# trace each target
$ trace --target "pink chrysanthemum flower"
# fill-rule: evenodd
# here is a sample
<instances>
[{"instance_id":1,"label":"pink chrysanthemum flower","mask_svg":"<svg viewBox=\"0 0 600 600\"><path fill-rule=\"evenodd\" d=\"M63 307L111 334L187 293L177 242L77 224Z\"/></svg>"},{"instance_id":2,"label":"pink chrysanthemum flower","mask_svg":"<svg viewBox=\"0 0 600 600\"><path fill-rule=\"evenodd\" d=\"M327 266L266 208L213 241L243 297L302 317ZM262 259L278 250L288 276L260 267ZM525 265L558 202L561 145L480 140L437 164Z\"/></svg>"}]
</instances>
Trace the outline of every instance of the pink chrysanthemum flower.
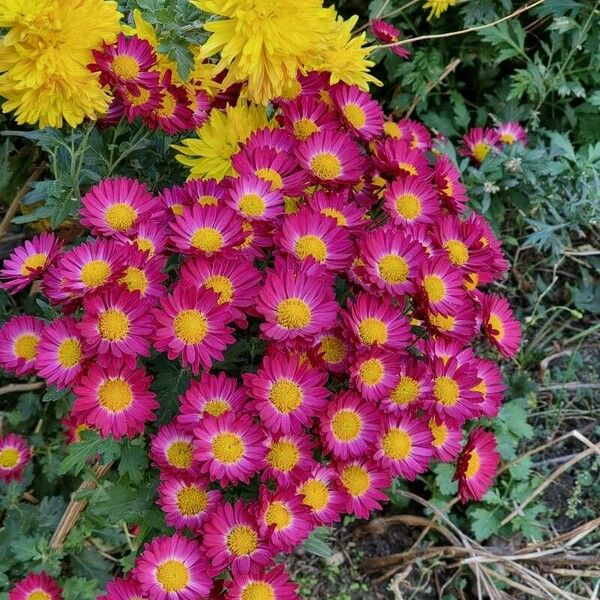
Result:
<instances>
[{"instance_id":1,"label":"pink chrysanthemum flower","mask_svg":"<svg viewBox=\"0 0 600 600\"><path fill-rule=\"evenodd\" d=\"M197 478L198 470L198 464L195 460L194 455L195 440L192 434L185 431L172 422L163 426L152 436L149 455L152 463L164 473L176 477L183 477L188 476Z\"/></svg>"},{"instance_id":2,"label":"pink chrysanthemum flower","mask_svg":"<svg viewBox=\"0 0 600 600\"><path fill-rule=\"evenodd\" d=\"M343 83L339 83L331 89L331 96L334 106L342 121L352 133L365 140L370 140L381 135L383 128L383 112L379 103L373 99L369 93L362 91L356 86L351 86Z\"/></svg>"},{"instance_id":3,"label":"pink chrysanthemum flower","mask_svg":"<svg viewBox=\"0 0 600 600\"><path fill-rule=\"evenodd\" d=\"M158 202L148 190L146 186L133 179L122 177L114 179L106 179L95 185L81 200L80 221L96 235L107 236L113 236L119 233L126 234L131 233L137 223L151 219L158 210Z\"/></svg>"},{"instance_id":4,"label":"pink chrysanthemum flower","mask_svg":"<svg viewBox=\"0 0 600 600\"><path fill-rule=\"evenodd\" d=\"M384 173L394 177L403 176L409 176L416 177L420 179L428 180L432 174L432 170L424 153L420 150L414 149L410 147L409 143L391 138L377 143L375 147L374 160L377 167Z\"/></svg>"},{"instance_id":5,"label":"pink chrysanthemum flower","mask_svg":"<svg viewBox=\"0 0 600 600\"><path fill-rule=\"evenodd\" d=\"M143 432L145 424L156 419L154 412L159 406L154 393L149 390L152 377L143 369L137 369L124 365L105 368L93 363L86 374L81 376L73 390L76 398L72 408L73 416L80 418L93 427L98 429L103 437L111 435L116 439L123 437L132 437Z\"/></svg>"},{"instance_id":6,"label":"pink chrysanthemum flower","mask_svg":"<svg viewBox=\"0 0 600 600\"><path fill-rule=\"evenodd\" d=\"M124 362L133 366L138 356L149 356L150 338L154 331L154 320L147 303L141 300L139 293L131 293L121 288L113 287L85 297L83 301L84 312L79 326L86 350L97 355L96 362L103 367Z\"/></svg>"},{"instance_id":7,"label":"pink chrysanthemum flower","mask_svg":"<svg viewBox=\"0 0 600 600\"><path fill-rule=\"evenodd\" d=\"M460 172L448 156L444 155L440 155L435 157L434 170L434 182L439 194L442 205L449 213L460 215L465 211L468 199L465 186L460 182Z\"/></svg>"},{"instance_id":8,"label":"pink chrysanthemum flower","mask_svg":"<svg viewBox=\"0 0 600 600\"><path fill-rule=\"evenodd\" d=\"M492 361L483 359L478 359L476 363L476 375L481 381L472 389L481 394L483 399L479 406L482 415L490 419L497 416L504 397L506 387L503 381L502 373L497 364Z\"/></svg>"},{"instance_id":9,"label":"pink chrysanthemum flower","mask_svg":"<svg viewBox=\"0 0 600 600\"><path fill-rule=\"evenodd\" d=\"M308 198L309 206L313 212L335 219L337 226L342 228L346 228L353 232L357 231L363 228L365 224L365 211L348 200L348 191L336 192L327 192L323 190L318 190Z\"/></svg>"},{"instance_id":10,"label":"pink chrysanthemum flower","mask_svg":"<svg viewBox=\"0 0 600 600\"><path fill-rule=\"evenodd\" d=\"M200 597L207 596L211 588L211 581L206 569L207 565L199 543L189 539L179 533L169 537L165 536L157 538L145 545L143 550L137 558L133 573L135 578L139 583L143 593L149 598L157 600L195 600Z\"/></svg>"},{"instance_id":11,"label":"pink chrysanthemum flower","mask_svg":"<svg viewBox=\"0 0 600 600\"><path fill-rule=\"evenodd\" d=\"M379 427L379 416L373 405L365 400L355 391L348 390L341 393L330 402L324 414L320 419L321 444L325 453L331 453L335 458L343 460L350 457L357 457L366 454L370 446L374 444Z\"/></svg>"},{"instance_id":12,"label":"pink chrysanthemum flower","mask_svg":"<svg viewBox=\"0 0 600 600\"><path fill-rule=\"evenodd\" d=\"M518 122L505 122L498 125L495 130L499 137L500 142L509 145L513 145L515 142L519 142L525 146L527 143L527 132Z\"/></svg>"},{"instance_id":13,"label":"pink chrysanthemum flower","mask_svg":"<svg viewBox=\"0 0 600 600\"><path fill-rule=\"evenodd\" d=\"M170 78L170 72L168 72L163 79L162 83L159 87L160 100L160 104L147 115L143 117L148 128L153 129L159 128L169 135L174 135L194 128L193 113L189 107L185 88L171 83Z\"/></svg>"},{"instance_id":14,"label":"pink chrysanthemum flower","mask_svg":"<svg viewBox=\"0 0 600 600\"><path fill-rule=\"evenodd\" d=\"M412 140L410 124L412 122L408 119L403 119L396 121L392 115L389 115L383 125L383 137L402 141L412 146Z\"/></svg>"},{"instance_id":15,"label":"pink chrysanthemum flower","mask_svg":"<svg viewBox=\"0 0 600 600\"><path fill-rule=\"evenodd\" d=\"M350 379L364 398L371 401L380 400L387 396L392 390L398 378L399 370L399 359L395 354L376 347L360 352L356 356L350 370Z\"/></svg>"},{"instance_id":16,"label":"pink chrysanthemum flower","mask_svg":"<svg viewBox=\"0 0 600 600\"><path fill-rule=\"evenodd\" d=\"M185 477L181 478L175 477L169 477L162 480L158 488L158 503L164 512L167 525L174 527L179 533L186 528L196 534L201 535L203 525L211 516L222 497L219 491L209 489L207 480Z\"/></svg>"},{"instance_id":17,"label":"pink chrysanthemum flower","mask_svg":"<svg viewBox=\"0 0 600 600\"><path fill-rule=\"evenodd\" d=\"M129 576L126 578L116 578L106 584L106 594L98 596L96 600L143 600L143 592L138 582L133 577Z\"/></svg>"},{"instance_id":18,"label":"pink chrysanthemum flower","mask_svg":"<svg viewBox=\"0 0 600 600\"><path fill-rule=\"evenodd\" d=\"M433 337L441 337L468 343L475 337L476 329L475 309L470 301L465 300L460 310L450 314L439 313L426 311L425 318L427 328Z\"/></svg>"},{"instance_id":19,"label":"pink chrysanthemum flower","mask_svg":"<svg viewBox=\"0 0 600 600\"><path fill-rule=\"evenodd\" d=\"M346 512L353 514L360 518L367 519L372 511L382 509L381 502L387 500L387 496L384 491L391 483L390 475L379 468L375 463L368 459L357 458L337 465L338 480L340 488L346 495Z\"/></svg>"},{"instance_id":20,"label":"pink chrysanthemum flower","mask_svg":"<svg viewBox=\"0 0 600 600\"><path fill-rule=\"evenodd\" d=\"M326 369L332 373L345 373L350 359L352 348L347 338L340 327L337 327L320 334L315 337L315 345L307 351L316 365L322 364Z\"/></svg>"},{"instance_id":21,"label":"pink chrysanthemum flower","mask_svg":"<svg viewBox=\"0 0 600 600\"><path fill-rule=\"evenodd\" d=\"M45 572L42 571L38 573L30 573L15 585L8 594L8 600L62 600L62 591L54 579Z\"/></svg>"},{"instance_id":22,"label":"pink chrysanthemum flower","mask_svg":"<svg viewBox=\"0 0 600 600\"><path fill-rule=\"evenodd\" d=\"M372 19L370 22L370 28L372 33L377 39L385 44L390 44L398 42L401 36L401 31L394 26L392 24L380 19ZM400 45L390 47L391 51L398 56L405 59L409 58L411 54L410 50Z\"/></svg>"},{"instance_id":23,"label":"pink chrysanthemum flower","mask_svg":"<svg viewBox=\"0 0 600 600\"><path fill-rule=\"evenodd\" d=\"M494 294L483 294L481 300L481 307L482 329L490 341L504 356L509 357L514 356L519 348L521 340L521 328L519 322L515 319L509 304L506 299Z\"/></svg>"},{"instance_id":24,"label":"pink chrysanthemum flower","mask_svg":"<svg viewBox=\"0 0 600 600\"><path fill-rule=\"evenodd\" d=\"M251 151L258 148L266 148L274 150L281 153L287 153L291 151L295 144L293 136L284 129L278 128L263 127L251 133L247 139L243 144L243 148L247 151Z\"/></svg>"},{"instance_id":25,"label":"pink chrysanthemum flower","mask_svg":"<svg viewBox=\"0 0 600 600\"><path fill-rule=\"evenodd\" d=\"M296 149L296 154L301 165L307 172L313 181L325 185L345 185L355 183L359 180L364 168L364 161L359 147L348 135L334 130L325 129L316 133L303 142L299 143Z\"/></svg>"},{"instance_id":26,"label":"pink chrysanthemum flower","mask_svg":"<svg viewBox=\"0 0 600 600\"><path fill-rule=\"evenodd\" d=\"M165 249L167 245L167 234L164 225L154 222L139 223L131 234L131 238L124 240L145 253L150 257L154 257L162 253Z\"/></svg>"},{"instance_id":27,"label":"pink chrysanthemum flower","mask_svg":"<svg viewBox=\"0 0 600 600\"><path fill-rule=\"evenodd\" d=\"M273 433L299 433L303 427L310 427L312 418L326 405L328 393L325 387L327 375L295 357L287 358L279 354L272 358L266 355L256 374L244 374L243 378L248 394L254 399L247 407L257 413L264 428Z\"/></svg>"},{"instance_id":28,"label":"pink chrysanthemum flower","mask_svg":"<svg viewBox=\"0 0 600 600\"><path fill-rule=\"evenodd\" d=\"M398 378L390 392L387 396L382 399L381 405L384 410L391 413L402 414L407 412L414 413L423 407L423 401L431 395L431 373L427 364L410 357L402 360L400 364Z\"/></svg>"},{"instance_id":29,"label":"pink chrysanthemum flower","mask_svg":"<svg viewBox=\"0 0 600 600\"><path fill-rule=\"evenodd\" d=\"M130 89L125 88L121 90L121 96L123 103L126 119L131 123L138 117L147 117L160 107L161 101L160 87L158 85L148 86L137 86L136 89Z\"/></svg>"},{"instance_id":30,"label":"pink chrysanthemum flower","mask_svg":"<svg viewBox=\"0 0 600 600\"><path fill-rule=\"evenodd\" d=\"M458 482L458 490L462 503L466 502L471 498L480 502L492 484L500 458L497 448L495 437L493 433L485 431L481 426L472 431L463 450L458 458L455 478Z\"/></svg>"},{"instance_id":31,"label":"pink chrysanthemum flower","mask_svg":"<svg viewBox=\"0 0 600 600\"><path fill-rule=\"evenodd\" d=\"M76 321L66 316L55 320L44 329L38 347L38 351L35 366L39 376L45 379L48 385L53 385L58 389L69 388L80 375L84 362L88 357L88 353L84 348L83 341Z\"/></svg>"},{"instance_id":32,"label":"pink chrysanthemum flower","mask_svg":"<svg viewBox=\"0 0 600 600\"><path fill-rule=\"evenodd\" d=\"M246 220L272 221L283 215L283 196L281 190L273 189L270 183L253 175L245 175L231 180L227 195L226 204Z\"/></svg>"},{"instance_id":33,"label":"pink chrysanthemum flower","mask_svg":"<svg viewBox=\"0 0 600 600\"><path fill-rule=\"evenodd\" d=\"M139 293L142 299L151 304L155 304L157 300L166 294L166 290L163 283L167 277L163 270L166 263L165 257L160 256L156 256L149 258L147 253L132 245L128 250L124 263L124 270L122 276L117 283L124 289L131 293Z\"/></svg>"},{"instance_id":34,"label":"pink chrysanthemum flower","mask_svg":"<svg viewBox=\"0 0 600 600\"><path fill-rule=\"evenodd\" d=\"M182 188L191 205L197 204L201 206L217 206L222 204L225 199L225 189L223 184L214 179L190 179L182 187Z\"/></svg>"},{"instance_id":35,"label":"pink chrysanthemum flower","mask_svg":"<svg viewBox=\"0 0 600 600\"><path fill-rule=\"evenodd\" d=\"M339 271L348 267L352 261L353 246L347 232L337 226L336 222L327 217L309 210L304 210L296 214L285 217L280 230L276 236L276 242L283 250L296 257L299 261L312 260L316 261L332 271Z\"/></svg>"},{"instance_id":36,"label":"pink chrysanthemum flower","mask_svg":"<svg viewBox=\"0 0 600 600\"><path fill-rule=\"evenodd\" d=\"M224 252L245 241L242 229L242 218L231 209L219 206L201 206L196 204L189 208L185 208L182 216L177 218L171 225L173 232L171 239L178 249L189 254L199 254L209 256Z\"/></svg>"},{"instance_id":37,"label":"pink chrysanthemum flower","mask_svg":"<svg viewBox=\"0 0 600 600\"><path fill-rule=\"evenodd\" d=\"M24 470L31 457L31 453L27 441L24 437L13 433L0 437L0 481L7 483L14 481L21 481Z\"/></svg>"},{"instance_id":38,"label":"pink chrysanthemum flower","mask_svg":"<svg viewBox=\"0 0 600 600\"><path fill-rule=\"evenodd\" d=\"M428 224L433 222L440 213L440 204L438 200L436 191L430 183L413 176L396 178L385 190L385 209L395 225L400 226L422 223Z\"/></svg>"},{"instance_id":39,"label":"pink chrysanthemum flower","mask_svg":"<svg viewBox=\"0 0 600 600\"><path fill-rule=\"evenodd\" d=\"M172 223L175 217L182 216L185 208L187 207L191 207L192 203L184 190L183 186L175 185L163 189L158 197L167 214L167 219Z\"/></svg>"},{"instance_id":40,"label":"pink chrysanthemum flower","mask_svg":"<svg viewBox=\"0 0 600 600\"><path fill-rule=\"evenodd\" d=\"M373 458L378 462L383 470L395 476L401 476L411 481L428 469L429 463L433 455L433 449L432 444L433 438L430 430L423 420L409 415L399 417L391 416L384 421L378 434L376 449Z\"/></svg>"},{"instance_id":41,"label":"pink chrysanthemum flower","mask_svg":"<svg viewBox=\"0 0 600 600\"><path fill-rule=\"evenodd\" d=\"M443 462L453 462L461 451L463 440L463 435L461 427L455 427L443 422L436 423L435 419L430 419L428 425L433 437L432 445L435 458Z\"/></svg>"},{"instance_id":42,"label":"pink chrysanthemum flower","mask_svg":"<svg viewBox=\"0 0 600 600\"><path fill-rule=\"evenodd\" d=\"M207 474L211 481L219 482L222 488L229 484L248 483L251 477L263 467L265 451L262 429L253 423L247 415L239 416L227 411L219 417L205 415L198 426L194 430L195 440L195 457L200 467L201 472Z\"/></svg>"},{"instance_id":43,"label":"pink chrysanthemum flower","mask_svg":"<svg viewBox=\"0 0 600 600\"><path fill-rule=\"evenodd\" d=\"M192 120L193 128L198 129L208 120L212 104L211 97L203 90L195 90L188 93L189 104L188 105L192 112Z\"/></svg>"},{"instance_id":44,"label":"pink chrysanthemum flower","mask_svg":"<svg viewBox=\"0 0 600 600\"><path fill-rule=\"evenodd\" d=\"M277 273L269 272L266 277L265 282L257 297L256 308L266 321L261 326L261 331L265 337L278 341L293 341L297 339L309 339L332 326L335 322L338 306L334 299L333 293L328 283L310 278L304 271L295 272L287 269Z\"/></svg>"},{"instance_id":45,"label":"pink chrysanthemum flower","mask_svg":"<svg viewBox=\"0 0 600 600\"><path fill-rule=\"evenodd\" d=\"M213 577L230 568L234 576L251 573L254 568L268 564L271 560L272 552L268 549L265 541L260 535L255 517L241 500L232 505L228 503L219 505L212 517L205 525L201 553L209 560L208 574Z\"/></svg>"},{"instance_id":46,"label":"pink chrysanthemum flower","mask_svg":"<svg viewBox=\"0 0 600 600\"><path fill-rule=\"evenodd\" d=\"M428 129L422 123L406 118L398 121L398 126L406 132L406 140L409 141L411 148L423 150L427 151L431 149L432 143L432 138Z\"/></svg>"},{"instance_id":47,"label":"pink chrysanthemum flower","mask_svg":"<svg viewBox=\"0 0 600 600\"><path fill-rule=\"evenodd\" d=\"M500 140L498 133L494 130L489 128L474 127L462 139L462 146L460 150L461 155L469 157L477 164L481 164L485 159L493 150L499 148Z\"/></svg>"},{"instance_id":48,"label":"pink chrysanthemum flower","mask_svg":"<svg viewBox=\"0 0 600 600\"><path fill-rule=\"evenodd\" d=\"M417 277L417 284L419 288L419 294L427 308L434 312L445 314L452 314L461 310L466 300L466 295L463 285L463 277L461 271L442 255L430 260L422 262Z\"/></svg>"},{"instance_id":49,"label":"pink chrysanthemum flower","mask_svg":"<svg viewBox=\"0 0 600 600\"><path fill-rule=\"evenodd\" d=\"M362 345L368 347L375 346L390 350L405 352L407 348L413 341L413 337L408 319L403 315L400 307L393 305L390 297L379 297L366 293L359 293L354 300L349 302L346 311L341 311L344 322L353 335L358 346Z\"/></svg>"},{"instance_id":50,"label":"pink chrysanthemum flower","mask_svg":"<svg viewBox=\"0 0 600 600\"><path fill-rule=\"evenodd\" d=\"M285 570L285 566L281 564L268 571L261 568L252 571L254 572L235 576L232 580L227 582L227 600L298 600L298 596L296 592L297 584L291 582Z\"/></svg>"},{"instance_id":51,"label":"pink chrysanthemum flower","mask_svg":"<svg viewBox=\"0 0 600 600\"><path fill-rule=\"evenodd\" d=\"M166 351L170 361L180 356L183 367L190 366L193 373L198 373L201 367L209 369L214 359L222 361L225 348L234 341L230 328L225 325L229 318L229 313L226 308L218 304L219 296L211 290L200 290L180 284L175 287L173 293L160 299L161 307L153 310L156 321L156 330L154 336L154 346L158 351Z\"/></svg>"},{"instance_id":52,"label":"pink chrysanthemum flower","mask_svg":"<svg viewBox=\"0 0 600 600\"><path fill-rule=\"evenodd\" d=\"M465 226L455 215L449 215L437 220L432 229L432 239L436 247L444 252L451 263L461 269L466 273L479 271L484 267L488 257L481 243L481 233L476 226Z\"/></svg>"},{"instance_id":53,"label":"pink chrysanthemum flower","mask_svg":"<svg viewBox=\"0 0 600 600\"><path fill-rule=\"evenodd\" d=\"M74 416L70 414L62 418L61 423L64 429L64 433L67 444L77 443L77 442L81 441L81 436L84 431L90 431L93 429L79 416Z\"/></svg>"},{"instance_id":54,"label":"pink chrysanthemum flower","mask_svg":"<svg viewBox=\"0 0 600 600\"><path fill-rule=\"evenodd\" d=\"M265 459L266 466L261 479L265 482L271 478L275 479L280 486L289 486L305 478L307 473L311 471L317 463L312 456L313 444L310 438L304 433L298 434L280 434L270 435L265 442L267 450Z\"/></svg>"},{"instance_id":55,"label":"pink chrysanthemum flower","mask_svg":"<svg viewBox=\"0 0 600 600\"><path fill-rule=\"evenodd\" d=\"M334 115L327 105L315 98L309 97L303 95L295 100L283 104L281 108L283 115L284 125L289 132L293 134L296 139L301 142L306 140L314 134L326 129L336 129L340 125Z\"/></svg>"},{"instance_id":56,"label":"pink chrysanthemum flower","mask_svg":"<svg viewBox=\"0 0 600 600\"><path fill-rule=\"evenodd\" d=\"M345 494L336 486L337 474L331 466L317 465L309 475L298 484L297 493L302 497L304 505L307 506L314 521L317 526L323 525L330 526L339 521L345 508L346 501Z\"/></svg>"},{"instance_id":57,"label":"pink chrysanthemum flower","mask_svg":"<svg viewBox=\"0 0 600 600\"><path fill-rule=\"evenodd\" d=\"M39 354L39 344L46 325L44 320L27 315L14 316L0 327L0 365L5 371L13 373L20 377L35 372L36 368L36 360Z\"/></svg>"},{"instance_id":58,"label":"pink chrysanthemum flower","mask_svg":"<svg viewBox=\"0 0 600 600\"><path fill-rule=\"evenodd\" d=\"M272 245L272 228L270 224L258 221L252 221L242 220L242 232L244 239L242 242L234 247L238 257L254 259L264 259L266 250Z\"/></svg>"},{"instance_id":59,"label":"pink chrysanthemum flower","mask_svg":"<svg viewBox=\"0 0 600 600\"><path fill-rule=\"evenodd\" d=\"M238 414L246 401L246 397L242 388L238 386L237 380L227 376L221 371L216 376L205 371L199 380L192 381L184 394L180 398L180 408L176 423L183 428L190 431L200 424L205 414L218 417L226 413Z\"/></svg>"},{"instance_id":60,"label":"pink chrysanthemum flower","mask_svg":"<svg viewBox=\"0 0 600 600\"><path fill-rule=\"evenodd\" d=\"M7 289L11 295L24 288L37 278L52 265L61 249L62 243L53 233L43 233L24 242L22 246L17 247L4 262L3 268L0 272L0 280L5 280L0 283L0 288Z\"/></svg>"}]
</instances>

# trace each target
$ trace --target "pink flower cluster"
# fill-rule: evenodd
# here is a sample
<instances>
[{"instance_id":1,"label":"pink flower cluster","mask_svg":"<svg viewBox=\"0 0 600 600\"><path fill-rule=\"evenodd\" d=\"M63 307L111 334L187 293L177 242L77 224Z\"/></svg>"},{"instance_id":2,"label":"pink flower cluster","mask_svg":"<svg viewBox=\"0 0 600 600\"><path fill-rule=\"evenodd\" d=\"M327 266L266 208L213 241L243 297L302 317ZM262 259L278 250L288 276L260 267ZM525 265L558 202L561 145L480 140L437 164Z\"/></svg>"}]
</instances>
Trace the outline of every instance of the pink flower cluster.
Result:
<instances>
[{"instance_id":1,"label":"pink flower cluster","mask_svg":"<svg viewBox=\"0 0 600 600\"><path fill-rule=\"evenodd\" d=\"M14 252L1 274L6 289L17 290L39 275L45 296L65 314L50 324L31 316L16 316L0 329L0 366L19 375L36 373L50 385L75 391L70 427L86 426L117 438L141 434L159 408L144 363L154 349L198 375L181 398L177 417L152 435L150 457L162 476L157 500L176 535L156 539L144 547L130 576L109 584L105 599L175 599L220 598L224 575L227 598L296 599L295 587L274 558L302 543L317 526L335 524L345 513L365 518L382 506L393 476L412 480L429 469L431 461L455 462L460 497L481 499L491 484L499 458L493 434L471 423L498 415L505 389L497 362L474 352L488 345L511 357L520 345L520 329L506 300L481 288L502 278L507 268L498 240L483 217L467 210L467 195L454 163L434 147L428 130L416 121L387 118L369 94L343 84L329 86L321 76L307 77L300 98L277 104L278 127L253 132L232 159L237 176L222 180L193 180L152 195L142 183L124 178L101 181L82 198L81 221L96 238L65 250L53 236L41 235ZM210 368L248 328L260 336L267 346L259 366L237 378Z\"/></svg>"}]
</instances>

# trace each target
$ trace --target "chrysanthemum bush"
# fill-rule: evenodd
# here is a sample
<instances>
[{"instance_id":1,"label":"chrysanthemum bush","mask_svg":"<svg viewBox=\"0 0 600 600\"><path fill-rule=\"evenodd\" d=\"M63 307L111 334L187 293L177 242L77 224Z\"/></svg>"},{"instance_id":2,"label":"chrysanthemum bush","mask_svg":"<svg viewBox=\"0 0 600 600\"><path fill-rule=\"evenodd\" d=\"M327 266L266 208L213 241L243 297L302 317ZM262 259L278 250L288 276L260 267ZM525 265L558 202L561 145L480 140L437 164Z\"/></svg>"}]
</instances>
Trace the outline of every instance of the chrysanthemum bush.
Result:
<instances>
[{"instance_id":1,"label":"chrysanthemum bush","mask_svg":"<svg viewBox=\"0 0 600 600\"><path fill-rule=\"evenodd\" d=\"M337 73L314 36L278 40L295 63L283 51L265 64L266 72L255 70L261 59L222 42L240 17L234 2L196 2L225 18L209 23L213 34L200 56L221 52L221 63L205 63L222 72L220 93L202 92L202 111L195 113L183 86L172 84L173 71L161 64L154 45L133 34L95 48L89 70L113 97L114 118L142 119L148 127L191 134L176 147L192 178L154 194L143 182L122 176L98 182L83 195L78 218L90 234L68 245L53 233L40 234L13 251L0 273L4 288L15 294L33 282L57 317L14 316L0 328L0 367L20 377L37 375L58 393L71 391L74 399L63 422L71 443L87 429L118 441L149 435L151 463L161 477L154 493L171 533L146 542L129 571L107 585L104 600L228 598L238 600L290 600L298 595L279 561L322 526L332 526L346 514L365 519L384 505L393 477L412 481L438 461L454 464L461 501L480 500L491 486L499 459L494 436L485 426L500 412L504 388L497 357L514 355L520 343L520 329L506 300L489 289L508 269L498 240L483 216L469 210L457 167L422 123L388 117L366 89L369 78L364 62ZM170 422L154 424L163 411L152 384L165 362L192 375ZM0 479L19 480L31 454L26 440L14 432L0 439ZM520 130L475 132L465 140L465 153L478 162L502 143L522 142ZM56 600L61 592L51 577L33 573L12 588L10 600ZM316 22L338 23L333 13L308 0ZM348 58L359 47L337 31ZM227 361L233 351L242 367L232 374ZM311 71L316 59L328 67Z\"/></svg>"}]
</instances>

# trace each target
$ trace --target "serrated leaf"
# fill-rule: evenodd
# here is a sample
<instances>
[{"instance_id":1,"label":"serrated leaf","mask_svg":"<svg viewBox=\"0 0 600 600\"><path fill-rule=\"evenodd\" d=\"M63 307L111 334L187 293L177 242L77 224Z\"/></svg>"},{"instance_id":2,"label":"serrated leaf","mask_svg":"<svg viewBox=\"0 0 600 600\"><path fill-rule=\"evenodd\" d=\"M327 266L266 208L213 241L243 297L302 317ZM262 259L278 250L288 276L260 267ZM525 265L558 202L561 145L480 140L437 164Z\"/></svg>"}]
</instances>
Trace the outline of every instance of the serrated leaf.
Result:
<instances>
[{"instance_id":1,"label":"serrated leaf","mask_svg":"<svg viewBox=\"0 0 600 600\"><path fill-rule=\"evenodd\" d=\"M469 514L471 518L471 529L475 537L479 541L483 541L494 535L499 530L501 521L500 520L496 513L481 507L473 509Z\"/></svg>"},{"instance_id":2,"label":"serrated leaf","mask_svg":"<svg viewBox=\"0 0 600 600\"><path fill-rule=\"evenodd\" d=\"M127 476L133 484L141 482L148 465L148 459L147 450L139 438L136 440L126 440L121 449L121 453L118 471L121 476Z\"/></svg>"},{"instance_id":3,"label":"serrated leaf","mask_svg":"<svg viewBox=\"0 0 600 600\"><path fill-rule=\"evenodd\" d=\"M42 398L42 402L47 403L56 402L66 397L71 394L70 390L66 389L58 390L54 387L49 387L46 392Z\"/></svg>"},{"instance_id":4,"label":"serrated leaf","mask_svg":"<svg viewBox=\"0 0 600 600\"><path fill-rule=\"evenodd\" d=\"M451 463L439 463L434 466L432 470L435 474L435 483L440 493L447 496L452 496L456 494L458 489L457 482L452 480L456 469L455 465Z\"/></svg>"},{"instance_id":5,"label":"serrated leaf","mask_svg":"<svg viewBox=\"0 0 600 600\"><path fill-rule=\"evenodd\" d=\"M512 402L505 403L500 411L499 418L508 430L516 436L530 439L534 433L532 426L527 423L527 411L515 401L510 401Z\"/></svg>"},{"instance_id":6,"label":"serrated leaf","mask_svg":"<svg viewBox=\"0 0 600 600\"><path fill-rule=\"evenodd\" d=\"M70 577L63 582L62 589L64 600L95 600L96 597L100 590L96 581L92 580L88 580L82 577Z\"/></svg>"},{"instance_id":7,"label":"serrated leaf","mask_svg":"<svg viewBox=\"0 0 600 600\"><path fill-rule=\"evenodd\" d=\"M326 541L329 537L330 533L329 529L325 527L319 527L311 533L311 535L307 538L303 544L303 548L309 553L322 558L327 558L332 555L332 551Z\"/></svg>"},{"instance_id":8,"label":"serrated leaf","mask_svg":"<svg viewBox=\"0 0 600 600\"><path fill-rule=\"evenodd\" d=\"M64 474L68 472L72 472L76 475L82 471L88 461L98 455L102 457L104 463L110 462L118 457L120 453L120 446L113 438L101 438L98 433L94 431L84 431L81 435L82 441L69 445L67 457L59 464L59 473Z\"/></svg>"}]
</instances>

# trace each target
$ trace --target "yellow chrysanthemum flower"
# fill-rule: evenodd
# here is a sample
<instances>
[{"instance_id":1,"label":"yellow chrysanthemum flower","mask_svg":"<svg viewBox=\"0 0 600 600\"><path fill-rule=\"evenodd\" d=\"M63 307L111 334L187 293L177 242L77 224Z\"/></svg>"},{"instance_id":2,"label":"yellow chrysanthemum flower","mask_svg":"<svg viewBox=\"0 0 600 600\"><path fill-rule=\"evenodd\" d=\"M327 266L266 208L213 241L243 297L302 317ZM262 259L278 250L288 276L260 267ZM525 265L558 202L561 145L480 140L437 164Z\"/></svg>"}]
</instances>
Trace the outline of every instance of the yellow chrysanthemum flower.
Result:
<instances>
[{"instance_id":1,"label":"yellow chrysanthemum flower","mask_svg":"<svg viewBox=\"0 0 600 600\"><path fill-rule=\"evenodd\" d=\"M231 156L238 151L240 146L249 136L253 132L269 124L265 109L261 106L240 104L236 106L228 106L224 112L217 109L212 109L209 118L197 132L198 138L186 138L181 145L172 146L181 153L175 157L179 161L190 168L190 178L214 178L220 181L226 176L234 174L231 161Z\"/></svg>"},{"instance_id":2,"label":"yellow chrysanthemum flower","mask_svg":"<svg viewBox=\"0 0 600 600\"><path fill-rule=\"evenodd\" d=\"M239 82L247 82L249 98L256 103L265 104L271 99L281 96L287 82L296 78L297 71L314 56L315 50L323 46L325 37L331 29L332 11L322 8L322 0L189 0L203 11L223 17L206 23L204 28L213 33L202 47L202 56L207 58L220 52L219 70L228 69L223 87Z\"/></svg>"},{"instance_id":3,"label":"yellow chrysanthemum flower","mask_svg":"<svg viewBox=\"0 0 600 600\"><path fill-rule=\"evenodd\" d=\"M458 0L427 0L423 5L423 9L430 9L430 13L427 19L430 19L434 17L437 18L443 13L451 6L454 6Z\"/></svg>"},{"instance_id":4,"label":"yellow chrysanthemum flower","mask_svg":"<svg viewBox=\"0 0 600 600\"><path fill-rule=\"evenodd\" d=\"M38 124L40 128L48 126L61 127L65 121L72 126L78 125L87 117L93 119L105 113L111 97L99 84L97 75L90 72L86 65L93 61L91 50L100 47L103 41L113 42L119 30L120 15L115 1L99 0L47 0L34 2L30 0L1 0L0 5L0 26L9 30L0 41L0 94L7 100L1 105L4 112L14 111L18 123Z\"/></svg>"}]
</instances>

